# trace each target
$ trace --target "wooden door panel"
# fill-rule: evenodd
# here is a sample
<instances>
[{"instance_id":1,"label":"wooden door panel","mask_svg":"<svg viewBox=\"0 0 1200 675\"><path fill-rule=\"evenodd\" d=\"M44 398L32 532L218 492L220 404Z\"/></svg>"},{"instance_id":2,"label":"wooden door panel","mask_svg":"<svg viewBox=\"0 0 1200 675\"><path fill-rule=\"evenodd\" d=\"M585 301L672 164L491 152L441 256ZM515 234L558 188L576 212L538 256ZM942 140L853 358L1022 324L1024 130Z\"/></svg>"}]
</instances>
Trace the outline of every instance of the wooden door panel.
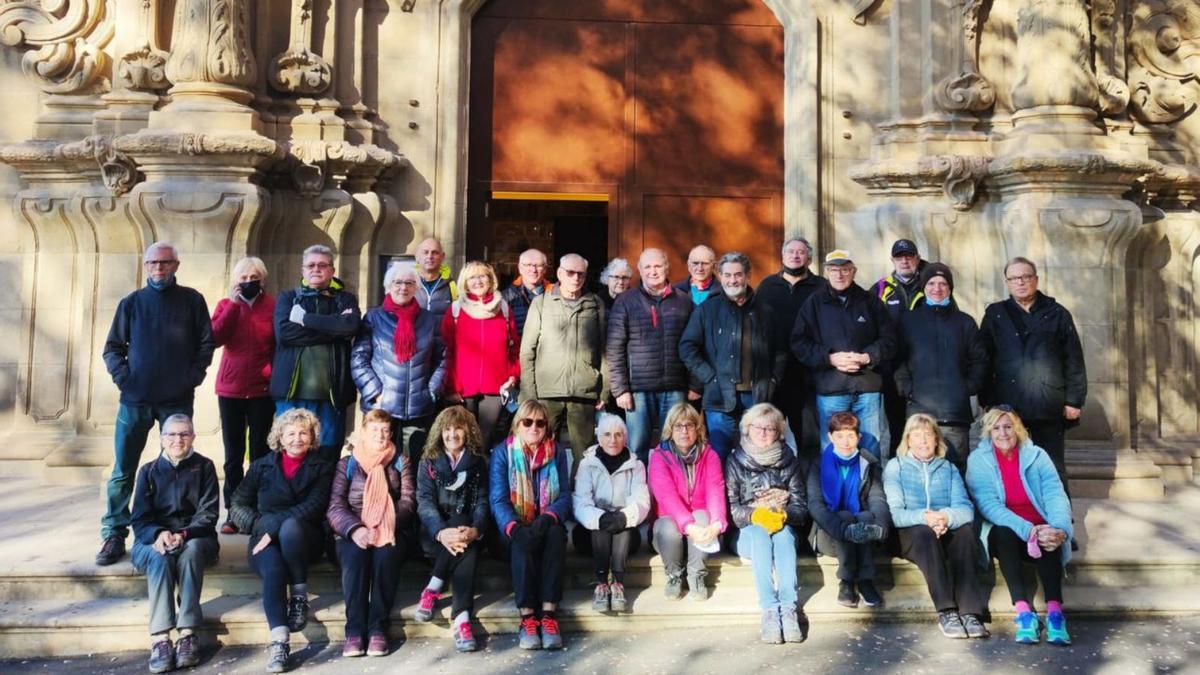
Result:
<instances>
[{"instance_id":1,"label":"wooden door panel","mask_svg":"<svg viewBox=\"0 0 1200 675\"><path fill-rule=\"evenodd\" d=\"M778 22L773 13L759 0L491 0L476 16L495 17L638 22L778 26Z\"/></svg>"},{"instance_id":2,"label":"wooden door panel","mask_svg":"<svg viewBox=\"0 0 1200 675\"><path fill-rule=\"evenodd\" d=\"M745 253L751 258L753 270L752 277L755 281L777 270L779 263L779 248L782 242L782 193L771 193L743 196L679 194L647 194L642 195L640 209L644 235L642 246L661 248L669 253L672 280L683 279L687 275L686 256L693 246L704 243L710 246L720 254L736 250Z\"/></svg>"}]
</instances>

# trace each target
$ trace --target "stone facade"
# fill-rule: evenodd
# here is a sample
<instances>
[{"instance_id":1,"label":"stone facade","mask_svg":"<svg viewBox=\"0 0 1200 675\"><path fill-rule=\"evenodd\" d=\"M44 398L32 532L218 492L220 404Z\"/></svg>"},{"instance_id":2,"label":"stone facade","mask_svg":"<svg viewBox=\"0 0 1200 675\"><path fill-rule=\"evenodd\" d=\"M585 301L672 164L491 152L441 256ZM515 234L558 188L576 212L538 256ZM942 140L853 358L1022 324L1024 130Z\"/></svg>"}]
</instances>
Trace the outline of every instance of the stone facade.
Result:
<instances>
[{"instance_id":1,"label":"stone facade","mask_svg":"<svg viewBox=\"0 0 1200 675\"><path fill-rule=\"evenodd\" d=\"M99 356L119 297L141 284L139 256L148 242L166 238L181 248L180 282L199 288L213 304L226 293L229 268L244 254L267 260L273 290L293 285L300 251L313 242L335 246L340 276L371 305L378 300L379 256L408 252L423 236L440 236L455 267L463 262L471 20L485 0L8 0L0 5L5 111L0 127L0 196L14 206L0 215L0 266L11 296L0 310L0 461L0 472L33 468L56 480L92 480L109 461L116 392ZM926 257L954 266L960 303L975 315L1004 294L1001 261L1016 254L1031 257L1041 269L1042 288L1072 309L1084 337L1091 389L1083 424L1072 435L1108 459L1087 477L1119 476L1189 478L1200 435L1196 302L1200 175L1196 157L1200 0L1097 0L1028 0L995 4L976 0L763 0L785 30L785 233L810 237L822 252L836 246L856 251L864 283L887 271L887 244L898 235L916 239ZM197 399L198 427L211 435L218 425L210 376Z\"/></svg>"}]
</instances>

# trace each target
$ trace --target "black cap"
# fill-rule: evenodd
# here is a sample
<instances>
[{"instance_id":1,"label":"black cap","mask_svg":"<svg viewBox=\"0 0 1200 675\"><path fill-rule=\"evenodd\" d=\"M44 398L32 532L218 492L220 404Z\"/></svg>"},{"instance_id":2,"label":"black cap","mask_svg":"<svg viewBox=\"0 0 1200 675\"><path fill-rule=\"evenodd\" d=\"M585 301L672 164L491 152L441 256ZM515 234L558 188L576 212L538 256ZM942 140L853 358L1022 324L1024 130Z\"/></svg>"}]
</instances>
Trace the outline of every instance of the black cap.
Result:
<instances>
[{"instance_id":1,"label":"black cap","mask_svg":"<svg viewBox=\"0 0 1200 675\"><path fill-rule=\"evenodd\" d=\"M912 241L908 239L897 239L894 243L891 250L891 257L897 257L903 255L918 255L918 250L916 244Z\"/></svg>"},{"instance_id":2,"label":"black cap","mask_svg":"<svg viewBox=\"0 0 1200 675\"><path fill-rule=\"evenodd\" d=\"M935 277L943 277L950 288L951 293L953 293L954 287L954 281L952 273L948 266L939 262L928 263L920 276L919 284L922 290L929 281Z\"/></svg>"}]
</instances>

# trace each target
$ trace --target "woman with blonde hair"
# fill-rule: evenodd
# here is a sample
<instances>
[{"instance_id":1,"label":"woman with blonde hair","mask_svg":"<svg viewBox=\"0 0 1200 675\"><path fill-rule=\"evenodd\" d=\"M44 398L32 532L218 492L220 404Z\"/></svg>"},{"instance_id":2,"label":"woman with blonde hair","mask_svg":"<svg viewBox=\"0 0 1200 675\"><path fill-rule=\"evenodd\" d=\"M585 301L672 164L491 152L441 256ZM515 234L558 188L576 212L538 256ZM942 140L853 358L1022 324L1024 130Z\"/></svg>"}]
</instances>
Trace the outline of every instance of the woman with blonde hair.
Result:
<instances>
[{"instance_id":1,"label":"woman with blonde hair","mask_svg":"<svg viewBox=\"0 0 1200 675\"><path fill-rule=\"evenodd\" d=\"M949 638L985 638L990 634L983 623L986 601L976 573L974 510L959 471L946 457L947 445L935 417L921 413L909 416L897 450L897 456L888 462L883 473L883 484L893 523L899 537L901 556L916 564L922 572L938 615L938 624L942 633Z\"/></svg>"}]
</instances>

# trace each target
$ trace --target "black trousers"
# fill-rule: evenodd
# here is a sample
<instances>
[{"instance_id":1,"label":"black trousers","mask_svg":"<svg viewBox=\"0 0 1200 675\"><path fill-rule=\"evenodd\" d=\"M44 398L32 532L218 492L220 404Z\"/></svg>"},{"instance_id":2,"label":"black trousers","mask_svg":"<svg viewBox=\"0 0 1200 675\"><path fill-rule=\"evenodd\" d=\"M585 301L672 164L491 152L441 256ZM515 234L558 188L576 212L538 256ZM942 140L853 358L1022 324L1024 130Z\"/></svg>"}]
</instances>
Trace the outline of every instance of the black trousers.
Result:
<instances>
[{"instance_id":1,"label":"black trousers","mask_svg":"<svg viewBox=\"0 0 1200 675\"><path fill-rule=\"evenodd\" d=\"M1070 498L1070 493L1065 462L1065 441L1066 419L1057 420L1038 420L1025 422L1028 431L1033 442L1048 453L1063 484L1064 489Z\"/></svg>"},{"instance_id":2,"label":"black trousers","mask_svg":"<svg viewBox=\"0 0 1200 675\"><path fill-rule=\"evenodd\" d=\"M807 402L813 395L810 388L804 381L802 366L794 362L793 358L789 357L787 369L783 378L776 390L774 403L784 415L795 440L797 455L807 457L813 456L806 445L803 433L804 429L804 413Z\"/></svg>"},{"instance_id":3,"label":"black trousers","mask_svg":"<svg viewBox=\"0 0 1200 675\"><path fill-rule=\"evenodd\" d=\"M623 583L627 559L638 550L641 542L638 528L628 528L616 533L600 530L589 530L577 524L572 533L573 544L577 551L583 555L592 557L597 580L602 583L607 583L611 569L613 581Z\"/></svg>"},{"instance_id":4,"label":"black trousers","mask_svg":"<svg viewBox=\"0 0 1200 675\"><path fill-rule=\"evenodd\" d=\"M224 477L223 493L226 510L230 507L232 496L244 476L244 464L248 450L250 463L264 456L269 452L267 440L273 421L275 408L274 400L269 397L250 398L246 399L218 397L218 405L224 449Z\"/></svg>"},{"instance_id":5,"label":"black trousers","mask_svg":"<svg viewBox=\"0 0 1200 675\"><path fill-rule=\"evenodd\" d=\"M500 429L499 425L501 414L504 409L498 395L480 395L464 399L463 404L466 409L475 416L480 427L485 449L489 450L499 443L501 433L507 431Z\"/></svg>"},{"instance_id":6,"label":"black trousers","mask_svg":"<svg viewBox=\"0 0 1200 675\"><path fill-rule=\"evenodd\" d=\"M837 578L841 581L873 581L875 574L875 547L869 543L858 544L834 538L815 524L816 530L817 550L824 554L833 554L838 560Z\"/></svg>"},{"instance_id":7,"label":"black trousers","mask_svg":"<svg viewBox=\"0 0 1200 675\"><path fill-rule=\"evenodd\" d=\"M882 394L884 413L888 425L889 435L888 457L895 457L906 422L907 402L903 396L897 391L894 380L894 368L890 366L883 376Z\"/></svg>"},{"instance_id":8,"label":"black trousers","mask_svg":"<svg viewBox=\"0 0 1200 675\"><path fill-rule=\"evenodd\" d=\"M401 452L406 452L413 466L417 466L421 458L429 429L435 418L434 414L405 420L393 418L392 423L392 439L395 446ZM338 460L335 456L334 463Z\"/></svg>"},{"instance_id":9,"label":"black trousers","mask_svg":"<svg viewBox=\"0 0 1200 675\"><path fill-rule=\"evenodd\" d=\"M542 536L535 535L531 527L514 527L511 538L502 534L502 542L509 547L515 604L519 608L540 609L543 603L558 603L562 596L562 581L566 544L566 529L561 523L553 523Z\"/></svg>"},{"instance_id":10,"label":"black trousers","mask_svg":"<svg viewBox=\"0 0 1200 675\"><path fill-rule=\"evenodd\" d=\"M962 614L983 614L986 607L976 571L976 537L972 525L968 524L947 532L939 538L929 526L921 525L898 529L901 555L916 564L922 572L937 611L956 610Z\"/></svg>"},{"instance_id":11,"label":"black trousers","mask_svg":"<svg viewBox=\"0 0 1200 675\"><path fill-rule=\"evenodd\" d=\"M1006 527L993 526L988 537L990 554L997 560L1009 591L1012 602L1024 601L1031 602L1032 595L1025 586L1021 573L1021 562L1033 563L1046 600L1063 602L1062 585L1063 575L1062 546L1051 552L1043 550L1041 557L1036 559L1029 556L1026 543L1012 530Z\"/></svg>"},{"instance_id":12,"label":"black trousers","mask_svg":"<svg viewBox=\"0 0 1200 675\"><path fill-rule=\"evenodd\" d=\"M340 564L346 615L345 635L357 637L387 633L400 577L400 570L407 552L408 542L397 534L395 543L387 546L362 549L351 541L339 538L336 543L337 553Z\"/></svg>"},{"instance_id":13,"label":"black trousers","mask_svg":"<svg viewBox=\"0 0 1200 675\"><path fill-rule=\"evenodd\" d=\"M469 545L463 553L454 555L440 543L433 539L430 549L433 559L432 576L444 580L449 579L452 591L452 618L465 611L473 614L477 562L483 548L483 539L478 539ZM448 528L469 525L471 521L466 514L450 518L447 522Z\"/></svg>"},{"instance_id":14,"label":"black trousers","mask_svg":"<svg viewBox=\"0 0 1200 675\"><path fill-rule=\"evenodd\" d=\"M288 585L293 584L307 583L308 567L319 560L324 549L324 531L319 525L289 517L281 526L278 538L257 554L250 554L250 564L262 581L262 600L269 627L274 628L287 625L286 606Z\"/></svg>"}]
</instances>

